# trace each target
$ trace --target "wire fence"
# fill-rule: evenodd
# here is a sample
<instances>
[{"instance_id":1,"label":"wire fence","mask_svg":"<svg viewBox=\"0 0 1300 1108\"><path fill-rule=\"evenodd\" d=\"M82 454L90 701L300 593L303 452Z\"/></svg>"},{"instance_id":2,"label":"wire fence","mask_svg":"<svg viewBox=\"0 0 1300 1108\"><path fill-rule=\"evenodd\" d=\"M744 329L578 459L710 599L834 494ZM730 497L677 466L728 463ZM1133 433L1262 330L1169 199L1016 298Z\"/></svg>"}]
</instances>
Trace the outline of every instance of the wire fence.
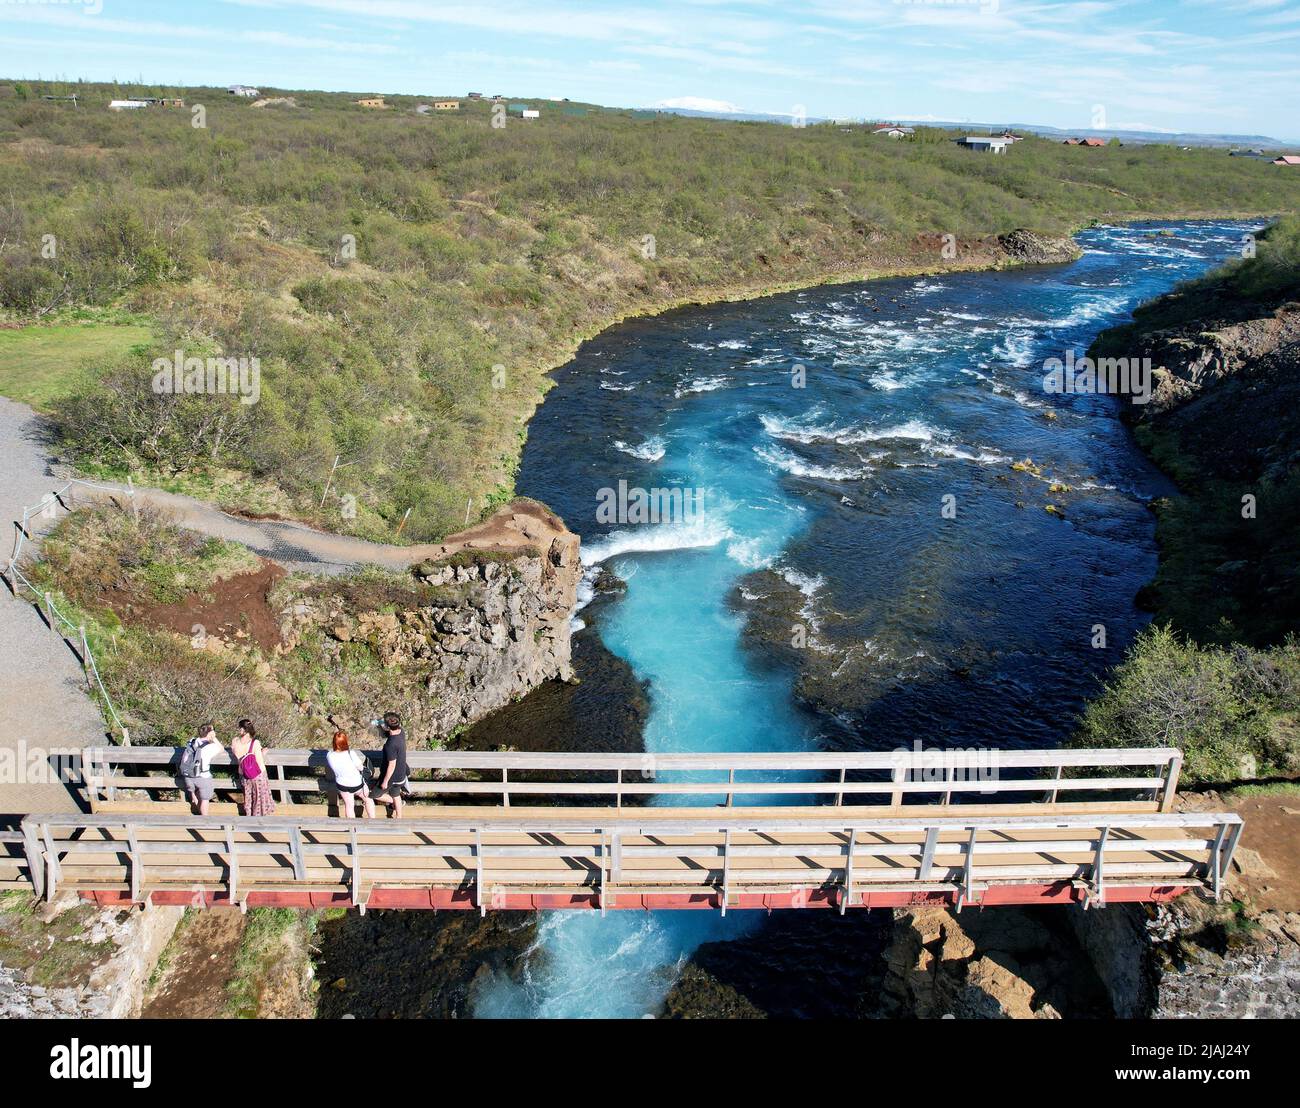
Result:
<instances>
[{"instance_id":1,"label":"wire fence","mask_svg":"<svg viewBox=\"0 0 1300 1108\"><path fill-rule=\"evenodd\" d=\"M138 518L134 487L129 478L126 487L99 484L77 478L70 478L59 488L47 494L35 505L24 508L21 521L15 521L16 530L12 549L4 574L16 598L20 595L20 586L26 588L35 598L35 605L44 610L47 626L67 642L78 655L85 675L87 690L93 694L97 691L112 723L112 733L119 733L122 746L130 746L130 733L121 718L105 686L89 644L84 623L75 623L59 610L50 593L33 584L18 568L18 563L26 545L32 538L28 526L34 518L53 519L59 507L68 508L63 496L75 485L127 495Z\"/></svg>"}]
</instances>

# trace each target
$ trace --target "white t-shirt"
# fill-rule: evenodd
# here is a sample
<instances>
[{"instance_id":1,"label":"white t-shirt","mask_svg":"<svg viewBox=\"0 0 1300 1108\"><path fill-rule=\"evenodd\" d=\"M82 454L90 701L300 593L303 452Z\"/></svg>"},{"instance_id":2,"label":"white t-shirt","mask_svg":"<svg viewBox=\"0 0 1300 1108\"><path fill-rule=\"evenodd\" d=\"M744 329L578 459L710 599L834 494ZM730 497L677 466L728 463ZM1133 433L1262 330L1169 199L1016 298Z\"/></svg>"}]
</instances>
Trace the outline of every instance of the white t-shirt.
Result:
<instances>
[{"instance_id":1,"label":"white t-shirt","mask_svg":"<svg viewBox=\"0 0 1300 1108\"><path fill-rule=\"evenodd\" d=\"M327 754L327 763L333 774L337 785L347 788L354 788L364 783L358 764L359 755L353 750L337 751L330 750Z\"/></svg>"},{"instance_id":2,"label":"white t-shirt","mask_svg":"<svg viewBox=\"0 0 1300 1108\"><path fill-rule=\"evenodd\" d=\"M196 776L204 778L211 777L211 763L222 749L220 742L214 739L203 743L197 738L191 742L198 744L198 753L200 761L200 769Z\"/></svg>"}]
</instances>

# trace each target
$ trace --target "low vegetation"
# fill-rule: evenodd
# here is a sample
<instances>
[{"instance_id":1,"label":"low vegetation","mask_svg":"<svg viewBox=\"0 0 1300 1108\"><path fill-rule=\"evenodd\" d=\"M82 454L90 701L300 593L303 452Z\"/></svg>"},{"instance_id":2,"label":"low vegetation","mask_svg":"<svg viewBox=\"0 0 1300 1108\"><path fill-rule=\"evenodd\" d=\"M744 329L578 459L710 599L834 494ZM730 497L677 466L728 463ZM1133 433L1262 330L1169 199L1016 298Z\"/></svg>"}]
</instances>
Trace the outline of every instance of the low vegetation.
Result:
<instances>
[{"instance_id":1,"label":"low vegetation","mask_svg":"<svg viewBox=\"0 0 1300 1108\"><path fill-rule=\"evenodd\" d=\"M97 938L90 935L90 927L99 911L93 904L82 904L57 914L48 923L43 919L40 910L41 904L28 891L0 890L0 965L24 973L29 983L46 989L72 987L84 983L91 970L107 961L117 948L109 936Z\"/></svg>"},{"instance_id":2,"label":"low vegetation","mask_svg":"<svg viewBox=\"0 0 1300 1108\"><path fill-rule=\"evenodd\" d=\"M189 104L203 106L206 126L195 128L189 109L108 113L107 99L155 90L82 84L80 110L39 100L52 86L30 83L0 90L0 307L13 322L42 325L84 305L130 310L156 321L147 350L95 354L93 384L74 377L81 357L68 353L66 381L49 379L40 387L0 374L0 388L49 405L68 455L93 472L124 474L376 538L388 538L410 508L404 539L439 537L509 493L527 419L544 389L546 373L582 339L627 314L677 303L885 272L943 268L941 236L958 236L957 265L989 263L988 237L1022 227L1060 234L1092 220L1206 214L1265 214L1300 208L1300 178L1257 160L1162 145L1085 149L1031 137L1000 158L959 150L944 132L922 128L913 143L874 138L865 128L741 123L543 103L541 119L492 127L489 104L465 101L460 112L415 114L415 98L390 96L391 111L368 112L343 94L293 92L289 105L258 108L213 88L182 90ZM149 390L151 360L176 352L259 358L260 399L246 406L236 397L158 397ZM325 482L337 455L346 463L326 496Z\"/></svg>"},{"instance_id":3,"label":"low vegetation","mask_svg":"<svg viewBox=\"0 0 1300 1108\"><path fill-rule=\"evenodd\" d=\"M1185 752L1184 772L1189 782L1220 783L1259 776L1300 773L1300 639L1293 637L1271 652L1242 647L1200 646L1166 627L1154 626L1139 636L1099 697L1086 706L1077 740L1085 747L1176 746Z\"/></svg>"},{"instance_id":4,"label":"low vegetation","mask_svg":"<svg viewBox=\"0 0 1300 1108\"><path fill-rule=\"evenodd\" d=\"M107 505L71 513L42 544L44 570L56 577L63 592L80 607L98 608L111 596L142 598L159 603L176 603L193 594L200 593L219 580L258 569L260 558L242 545L179 528L161 510L146 506L136 514L128 508Z\"/></svg>"},{"instance_id":5,"label":"low vegetation","mask_svg":"<svg viewBox=\"0 0 1300 1108\"><path fill-rule=\"evenodd\" d=\"M252 645L236 650L213 650L216 639L184 636L152 627L146 619L131 617L140 604L180 604L202 593L218 579L257 567L258 559L245 548L181 529L156 512L141 509L138 521L129 509L108 506L72 512L55 527L43 542L43 560L31 568L30 576L74 622L84 622L104 685L136 744L163 745L185 742L199 722L212 719L228 730L240 717L256 719L262 739L272 746L302 745L305 724L288 697L255 678L259 654Z\"/></svg>"},{"instance_id":6,"label":"low vegetation","mask_svg":"<svg viewBox=\"0 0 1300 1108\"><path fill-rule=\"evenodd\" d=\"M319 916L315 912L273 908L254 908L249 911L230 979L227 983L225 1013L227 1017L253 1019L280 1018L309 1018L315 1016L315 994L308 951L316 931Z\"/></svg>"}]
</instances>

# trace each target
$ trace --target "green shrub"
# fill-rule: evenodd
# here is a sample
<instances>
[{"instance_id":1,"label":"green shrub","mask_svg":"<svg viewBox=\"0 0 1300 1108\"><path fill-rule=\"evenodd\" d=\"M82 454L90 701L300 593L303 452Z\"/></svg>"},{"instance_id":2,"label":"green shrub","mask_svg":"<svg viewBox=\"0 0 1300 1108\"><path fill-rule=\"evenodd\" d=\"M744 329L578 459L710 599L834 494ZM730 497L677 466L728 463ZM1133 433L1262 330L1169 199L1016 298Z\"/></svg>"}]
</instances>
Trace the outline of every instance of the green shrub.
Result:
<instances>
[{"instance_id":1,"label":"green shrub","mask_svg":"<svg viewBox=\"0 0 1300 1108\"><path fill-rule=\"evenodd\" d=\"M1300 749L1295 740L1293 715L1300 704L1300 640L1293 638L1272 653L1243 648L1202 647L1181 638L1166 627L1150 627L1139 635L1099 696L1086 706L1075 739L1076 746L1105 748L1174 746L1185 752L1184 773L1190 782L1227 782L1255 772L1291 771L1300 766Z\"/></svg>"}]
</instances>

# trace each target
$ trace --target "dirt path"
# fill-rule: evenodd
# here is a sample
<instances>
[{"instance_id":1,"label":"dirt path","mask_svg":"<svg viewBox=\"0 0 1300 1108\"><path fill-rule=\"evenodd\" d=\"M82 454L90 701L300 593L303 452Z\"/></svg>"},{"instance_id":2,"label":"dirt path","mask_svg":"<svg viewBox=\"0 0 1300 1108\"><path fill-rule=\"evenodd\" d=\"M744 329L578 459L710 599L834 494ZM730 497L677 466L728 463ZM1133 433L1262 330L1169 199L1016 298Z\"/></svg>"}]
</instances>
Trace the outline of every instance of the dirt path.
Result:
<instances>
[{"instance_id":1,"label":"dirt path","mask_svg":"<svg viewBox=\"0 0 1300 1108\"><path fill-rule=\"evenodd\" d=\"M215 908L190 914L170 950L170 961L142 1007L141 1019L220 1019L227 1014L226 985L232 975L243 935L246 917L235 908Z\"/></svg>"},{"instance_id":2,"label":"dirt path","mask_svg":"<svg viewBox=\"0 0 1300 1108\"><path fill-rule=\"evenodd\" d=\"M401 571L422 560L443 558L462 550L509 550L532 546L546 551L552 539L566 533L562 521L542 506L519 500L495 513L492 517L439 543L404 546L376 543L348 536L324 532L296 522L244 518L230 515L194 498L155 489L136 488L137 501L163 510L180 526L239 543L285 567L321 573L340 573L357 566L368 564ZM76 486L71 499L73 505L108 499L121 504L130 503L126 496Z\"/></svg>"},{"instance_id":3,"label":"dirt path","mask_svg":"<svg viewBox=\"0 0 1300 1108\"><path fill-rule=\"evenodd\" d=\"M1179 805L1180 811L1232 811L1240 815L1246 823L1228 877L1228 892L1247 900L1257 909L1300 913L1300 791L1274 793L1221 795L1214 792L1184 794Z\"/></svg>"}]
</instances>

